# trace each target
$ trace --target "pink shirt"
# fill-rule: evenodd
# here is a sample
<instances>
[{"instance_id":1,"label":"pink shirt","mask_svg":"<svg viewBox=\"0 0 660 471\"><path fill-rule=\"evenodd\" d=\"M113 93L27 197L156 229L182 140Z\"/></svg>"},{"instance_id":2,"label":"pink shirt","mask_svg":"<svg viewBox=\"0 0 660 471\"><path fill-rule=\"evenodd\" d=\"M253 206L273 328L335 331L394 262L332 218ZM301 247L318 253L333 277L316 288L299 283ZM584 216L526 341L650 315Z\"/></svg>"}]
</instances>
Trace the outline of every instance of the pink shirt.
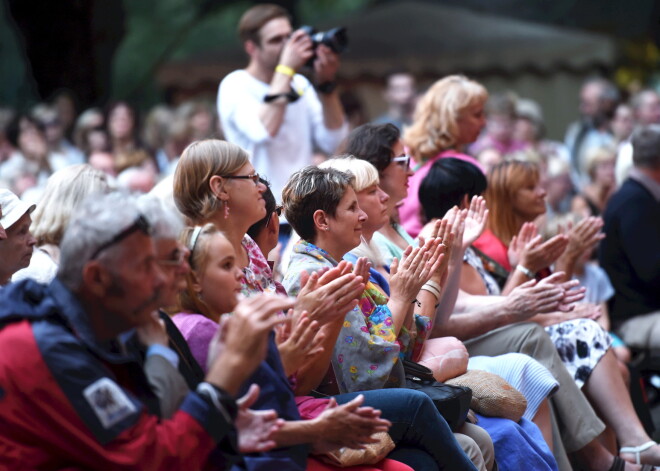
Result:
<instances>
[{"instance_id":1,"label":"pink shirt","mask_svg":"<svg viewBox=\"0 0 660 471\"><path fill-rule=\"evenodd\" d=\"M466 161L478 167L481 171L485 173L484 169L480 163L474 158L470 156L454 150L447 150L424 162L416 166L414 175L410 177L408 194L399 208L399 214L401 223L404 228L413 238L417 237L423 227L422 220L422 210L420 204L418 195L419 189L423 180L426 176L434 162L442 158L455 158Z\"/></svg>"}]
</instances>

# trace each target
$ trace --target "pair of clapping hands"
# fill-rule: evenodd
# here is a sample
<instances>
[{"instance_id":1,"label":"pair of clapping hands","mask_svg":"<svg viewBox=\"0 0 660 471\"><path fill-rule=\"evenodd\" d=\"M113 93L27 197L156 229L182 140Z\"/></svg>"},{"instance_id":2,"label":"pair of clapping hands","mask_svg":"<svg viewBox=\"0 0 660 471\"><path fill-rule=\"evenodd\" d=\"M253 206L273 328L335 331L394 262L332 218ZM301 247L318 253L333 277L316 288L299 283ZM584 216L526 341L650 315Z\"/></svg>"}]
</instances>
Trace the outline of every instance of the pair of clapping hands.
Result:
<instances>
[{"instance_id":1,"label":"pair of clapping hands","mask_svg":"<svg viewBox=\"0 0 660 471\"><path fill-rule=\"evenodd\" d=\"M222 378L230 375L240 386L265 358L267 349L267 337L273 328L288 322L296 316L295 299L271 294L262 294L257 296L241 300L232 314L221 319L220 326L209 351L209 371L206 380L235 393L224 385ZM389 429L390 422L380 417L380 410L362 406L364 399L362 395L345 404L339 406L332 398L325 411L310 421L310 439L316 451L325 451L343 447L360 448L375 441L371 435ZM285 426L285 421L278 418L275 410L257 411L248 408L258 399L259 387L253 384L245 396L238 400L239 411L235 424L238 431L240 451L244 453L265 451L281 445L277 441L278 432ZM309 287L312 292L318 283L343 282L345 267L340 267L339 273L332 273L324 280L323 274L314 276ZM338 299L351 298L347 293L355 291L362 282L352 273L346 290L336 284L330 286L329 290L335 289L340 293ZM309 311L302 309L298 324L306 325L305 334L314 327L316 320L311 317L318 313L314 306L307 304ZM347 300L341 308L354 305L353 300ZM289 314L282 317L281 312L287 310ZM295 328L291 333L294 337Z\"/></svg>"},{"instance_id":2,"label":"pair of clapping hands","mask_svg":"<svg viewBox=\"0 0 660 471\"><path fill-rule=\"evenodd\" d=\"M560 233L544 242L536 226L532 221L523 224L517 236L513 237L509 246L508 255L511 266L522 265L532 272L535 273L555 263L561 271L572 271L572 265L578 257L587 251L592 251L595 247L605 236L601 231L604 221L598 217L587 217L576 224L561 228Z\"/></svg>"}]
</instances>

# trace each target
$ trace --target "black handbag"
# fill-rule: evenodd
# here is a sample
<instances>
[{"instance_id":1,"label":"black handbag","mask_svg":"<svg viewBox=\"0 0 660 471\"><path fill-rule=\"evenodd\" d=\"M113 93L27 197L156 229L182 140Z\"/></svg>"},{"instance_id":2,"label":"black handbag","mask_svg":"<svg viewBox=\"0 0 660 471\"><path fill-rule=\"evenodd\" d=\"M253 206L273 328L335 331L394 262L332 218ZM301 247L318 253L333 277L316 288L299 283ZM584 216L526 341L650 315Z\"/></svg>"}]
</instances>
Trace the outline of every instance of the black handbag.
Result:
<instances>
[{"instance_id":1,"label":"black handbag","mask_svg":"<svg viewBox=\"0 0 660 471\"><path fill-rule=\"evenodd\" d=\"M471 403L472 396L472 392L470 388L463 386L454 386L442 383L435 380L430 369L420 364L407 360L403 360L403 364L406 381L406 387L412 389L421 391L429 396L440 413L445 419L449 425L452 431L455 431L465 423Z\"/></svg>"}]
</instances>

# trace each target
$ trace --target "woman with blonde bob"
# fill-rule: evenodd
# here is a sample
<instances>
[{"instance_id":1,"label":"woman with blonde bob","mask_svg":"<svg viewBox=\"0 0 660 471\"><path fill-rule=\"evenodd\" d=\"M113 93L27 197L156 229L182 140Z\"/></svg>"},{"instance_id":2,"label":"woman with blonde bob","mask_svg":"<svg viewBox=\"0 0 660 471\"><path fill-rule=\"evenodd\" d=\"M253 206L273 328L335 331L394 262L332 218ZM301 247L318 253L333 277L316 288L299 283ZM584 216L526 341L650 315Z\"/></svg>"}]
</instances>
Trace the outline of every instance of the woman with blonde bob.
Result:
<instances>
[{"instance_id":1,"label":"woman with blonde bob","mask_svg":"<svg viewBox=\"0 0 660 471\"><path fill-rule=\"evenodd\" d=\"M418 195L420 185L433 163L440 158L453 157L468 161L482 168L477 160L464 153L464 148L477 139L485 123L484 106L488 98L488 93L482 85L461 75L452 75L435 82L418 103L412 124L404 133L403 139L416 163L414 174L409 180L410 190L399 211L402 224L411 236L416 237L423 227L423 223Z\"/></svg>"},{"instance_id":2,"label":"woman with blonde bob","mask_svg":"<svg viewBox=\"0 0 660 471\"><path fill-rule=\"evenodd\" d=\"M32 223L30 231L38 242L29 266L14 275L13 280L17 281L21 279L32 278L44 283L49 282L55 277L59 263L59 246L66 228L77 206L90 195L96 193L108 193L111 189L106 174L86 164L79 164L63 168L49 177L43 194L35 210L32 214Z\"/></svg>"}]
</instances>

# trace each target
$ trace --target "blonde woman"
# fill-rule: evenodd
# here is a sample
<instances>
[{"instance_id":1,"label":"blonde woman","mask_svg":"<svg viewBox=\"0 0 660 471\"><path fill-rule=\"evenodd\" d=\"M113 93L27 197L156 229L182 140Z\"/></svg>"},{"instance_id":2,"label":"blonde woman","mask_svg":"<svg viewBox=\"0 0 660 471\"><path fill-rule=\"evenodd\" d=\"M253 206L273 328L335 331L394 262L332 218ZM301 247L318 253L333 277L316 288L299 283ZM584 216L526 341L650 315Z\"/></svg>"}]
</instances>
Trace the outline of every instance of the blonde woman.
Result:
<instances>
[{"instance_id":1,"label":"blonde woman","mask_svg":"<svg viewBox=\"0 0 660 471\"><path fill-rule=\"evenodd\" d=\"M38 242L29 266L15 274L12 280L16 281L27 278L32 278L40 282L47 283L55 277L59 263L60 252L59 248L64 232L78 205L93 193L108 193L110 189L106 174L86 164L80 164L63 168L49 177L43 194L32 216L32 223L30 230Z\"/></svg>"},{"instance_id":2,"label":"blonde woman","mask_svg":"<svg viewBox=\"0 0 660 471\"><path fill-rule=\"evenodd\" d=\"M408 194L399 210L402 225L411 236L416 237L423 226L418 195L420 185L433 163L440 158L452 157L468 161L481 168L479 161L464 153L465 147L477 139L485 123L484 106L488 98L488 93L481 84L460 75L452 75L437 81L420 100L415 113L413 124L405 131L403 139L415 161L414 174L410 179Z\"/></svg>"}]
</instances>

